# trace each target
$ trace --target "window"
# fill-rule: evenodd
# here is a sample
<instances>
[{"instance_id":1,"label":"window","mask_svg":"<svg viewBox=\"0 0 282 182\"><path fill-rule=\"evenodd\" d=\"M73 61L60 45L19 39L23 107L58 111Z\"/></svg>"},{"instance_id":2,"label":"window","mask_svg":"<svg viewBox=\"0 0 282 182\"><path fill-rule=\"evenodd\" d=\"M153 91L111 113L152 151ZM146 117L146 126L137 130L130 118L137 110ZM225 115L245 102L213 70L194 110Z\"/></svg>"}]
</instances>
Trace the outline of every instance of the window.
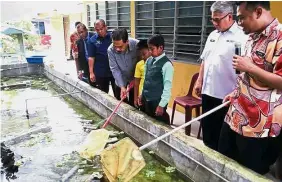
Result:
<instances>
[{"instance_id":1,"label":"window","mask_svg":"<svg viewBox=\"0 0 282 182\"><path fill-rule=\"evenodd\" d=\"M135 5L136 7L136 39L148 39L152 35L156 33L161 33L165 40L165 52L172 60L191 62L197 63L197 61L204 47L206 38L210 32L214 29L211 23L206 19L210 18L210 7L213 2L193 1L137 1Z\"/></svg>"},{"instance_id":2,"label":"window","mask_svg":"<svg viewBox=\"0 0 282 182\"><path fill-rule=\"evenodd\" d=\"M32 21L32 23L35 29L37 34L41 35L45 35L45 27L44 22L36 21Z\"/></svg>"},{"instance_id":3,"label":"window","mask_svg":"<svg viewBox=\"0 0 282 182\"><path fill-rule=\"evenodd\" d=\"M129 34L130 34L130 1L101 1L94 4L95 9L94 13L96 14L91 13L91 7L89 4L86 8L90 8L90 10L87 9L88 15L88 23L91 19L92 23L87 25L90 27L94 28L94 23L96 19L103 19L105 20L108 27L108 30L111 31L116 28L126 28Z\"/></svg>"},{"instance_id":4,"label":"window","mask_svg":"<svg viewBox=\"0 0 282 182\"><path fill-rule=\"evenodd\" d=\"M114 29L118 27L117 10L118 9L117 6L117 1L107 1L107 3L106 18L108 29L108 31L112 31Z\"/></svg>"},{"instance_id":5,"label":"window","mask_svg":"<svg viewBox=\"0 0 282 182\"><path fill-rule=\"evenodd\" d=\"M88 4L87 7L87 25L90 31L93 31L94 27L92 26L94 26L94 22L96 18L95 4Z\"/></svg>"}]
</instances>

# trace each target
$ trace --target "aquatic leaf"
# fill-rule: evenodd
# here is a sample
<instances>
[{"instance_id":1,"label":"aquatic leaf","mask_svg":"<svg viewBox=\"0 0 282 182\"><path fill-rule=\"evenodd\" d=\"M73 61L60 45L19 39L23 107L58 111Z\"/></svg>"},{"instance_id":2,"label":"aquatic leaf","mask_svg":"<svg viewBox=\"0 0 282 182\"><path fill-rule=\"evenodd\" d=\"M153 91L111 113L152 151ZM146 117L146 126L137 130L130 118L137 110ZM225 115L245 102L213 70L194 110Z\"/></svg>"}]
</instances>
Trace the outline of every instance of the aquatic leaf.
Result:
<instances>
[{"instance_id":1,"label":"aquatic leaf","mask_svg":"<svg viewBox=\"0 0 282 182\"><path fill-rule=\"evenodd\" d=\"M92 175L93 179L95 177L99 179L100 179L104 176L99 172L93 172Z\"/></svg>"},{"instance_id":2,"label":"aquatic leaf","mask_svg":"<svg viewBox=\"0 0 282 182\"><path fill-rule=\"evenodd\" d=\"M176 168L171 166L166 167L165 169L167 173L171 173L175 172Z\"/></svg>"},{"instance_id":3,"label":"aquatic leaf","mask_svg":"<svg viewBox=\"0 0 282 182\"><path fill-rule=\"evenodd\" d=\"M155 176L155 171L147 170L146 170L146 174L145 174L147 178L151 178Z\"/></svg>"},{"instance_id":4,"label":"aquatic leaf","mask_svg":"<svg viewBox=\"0 0 282 182\"><path fill-rule=\"evenodd\" d=\"M78 169L78 173L82 174L84 171L84 169Z\"/></svg>"},{"instance_id":5,"label":"aquatic leaf","mask_svg":"<svg viewBox=\"0 0 282 182\"><path fill-rule=\"evenodd\" d=\"M60 162L56 164L56 167L63 167L63 163Z\"/></svg>"}]
</instances>

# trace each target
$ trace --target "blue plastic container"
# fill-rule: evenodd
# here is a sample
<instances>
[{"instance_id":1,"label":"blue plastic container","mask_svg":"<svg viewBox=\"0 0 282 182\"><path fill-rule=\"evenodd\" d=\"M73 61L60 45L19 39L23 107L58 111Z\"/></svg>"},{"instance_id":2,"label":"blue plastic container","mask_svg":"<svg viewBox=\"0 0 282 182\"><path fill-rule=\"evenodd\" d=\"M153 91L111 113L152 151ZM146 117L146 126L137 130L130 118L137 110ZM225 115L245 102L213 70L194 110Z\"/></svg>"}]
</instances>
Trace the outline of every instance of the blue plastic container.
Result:
<instances>
[{"instance_id":1,"label":"blue plastic container","mask_svg":"<svg viewBox=\"0 0 282 182\"><path fill-rule=\"evenodd\" d=\"M46 56L29 56L31 57L26 57L26 59L28 63L37 64L42 64L43 62L43 58Z\"/></svg>"}]
</instances>

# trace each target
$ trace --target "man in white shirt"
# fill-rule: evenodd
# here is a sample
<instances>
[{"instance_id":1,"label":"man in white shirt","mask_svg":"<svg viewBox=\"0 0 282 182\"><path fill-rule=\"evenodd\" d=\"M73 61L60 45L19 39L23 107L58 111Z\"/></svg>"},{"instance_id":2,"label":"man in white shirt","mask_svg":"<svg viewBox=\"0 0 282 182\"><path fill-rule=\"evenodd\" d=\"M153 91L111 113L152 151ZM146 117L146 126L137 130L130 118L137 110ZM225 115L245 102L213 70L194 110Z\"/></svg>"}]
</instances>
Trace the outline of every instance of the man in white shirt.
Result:
<instances>
[{"instance_id":1,"label":"man in white shirt","mask_svg":"<svg viewBox=\"0 0 282 182\"><path fill-rule=\"evenodd\" d=\"M221 104L222 104L223 98L235 88L236 78L237 76L232 66L232 59L235 53L235 43L240 43L243 49L248 38L233 19L233 6L232 2L224 1L216 1L211 7L211 21L216 29L209 36L206 42L204 50L200 58L203 61L201 65L198 79L195 86L195 91L197 95L202 97L202 111L204 113L212 109ZM202 119L203 140L205 145L217 151L221 127L228 109L227 107L226 107Z\"/></svg>"}]
</instances>

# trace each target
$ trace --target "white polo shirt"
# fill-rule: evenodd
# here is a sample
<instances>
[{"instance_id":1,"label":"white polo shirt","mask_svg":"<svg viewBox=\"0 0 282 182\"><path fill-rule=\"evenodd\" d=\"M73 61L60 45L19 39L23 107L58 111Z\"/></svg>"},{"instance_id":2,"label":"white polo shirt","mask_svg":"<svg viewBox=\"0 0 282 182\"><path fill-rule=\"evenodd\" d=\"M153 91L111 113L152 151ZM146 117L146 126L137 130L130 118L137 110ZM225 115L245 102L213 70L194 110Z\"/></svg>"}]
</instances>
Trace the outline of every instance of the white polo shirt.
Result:
<instances>
[{"instance_id":1,"label":"white polo shirt","mask_svg":"<svg viewBox=\"0 0 282 182\"><path fill-rule=\"evenodd\" d=\"M215 98L222 99L228 94L234 90L237 76L232 66L232 59L235 53L235 42L241 42L241 52L244 53L244 49L246 41L247 41L248 37L237 24L235 21L229 30L224 32L219 32L217 29L210 33L206 42L205 47L201 56L201 58L204 62L204 73L202 90L202 94L205 94Z\"/></svg>"}]
</instances>

